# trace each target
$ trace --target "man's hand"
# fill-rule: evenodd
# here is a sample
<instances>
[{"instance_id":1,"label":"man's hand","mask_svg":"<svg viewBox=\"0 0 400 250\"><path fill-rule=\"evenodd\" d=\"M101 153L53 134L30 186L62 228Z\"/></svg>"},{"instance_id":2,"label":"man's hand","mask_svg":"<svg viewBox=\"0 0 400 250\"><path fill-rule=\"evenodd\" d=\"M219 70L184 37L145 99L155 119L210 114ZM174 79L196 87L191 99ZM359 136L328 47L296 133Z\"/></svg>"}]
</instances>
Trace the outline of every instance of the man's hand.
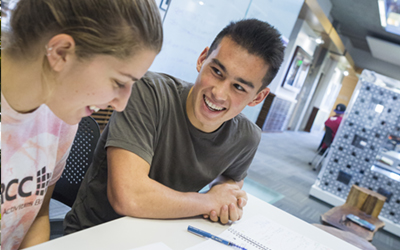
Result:
<instances>
[{"instance_id":1,"label":"man's hand","mask_svg":"<svg viewBox=\"0 0 400 250\"><path fill-rule=\"evenodd\" d=\"M212 205L212 206L219 216L220 209L224 205L235 204L236 206L238 199L243 198L247 198L246 192L240 189L240 188L237 184L223 183L221 184L215 185L207 192L207 196L209 196L210 201Z\"/></svg>"},{"instance_id":2,"label":"man's hand","mask_svg":"<svg viewBox=\"0 0 400 250\"><path fill-rule=\"evenodd\" d=\"M220 215L218 218L217 212L214 210L210 212L210 214L203 215L203 218L207 219L208 218L212 221L217 222L220 220L221 224L225 224L229 222L229 220L233 222L241 219L242 217L243 211L243 207L247 204L247 200L243 198L239 198L237 202L237 206L233 204L228 205L230 206L225 205L221 208Z\"/></svg>"},{"instance_id":3,"label":"man's hand","mask_svg":"<svg viewBox=\"0 0 400 250\"><path fill-rule=\"evenodd\" d=\"M232 189L237 191L235 192L236 196L236 199L229 203L222 204L219 208L211 211L210 214L203 215L204 218L208 218L212 221L216 222L219 221L223 224L229 223L229 220L234 221L238 221L242 216L243 212L243 208L247 203L247 196L246 192L240 189L241 184L230 184L224 183L226 184L219 184L212 187L209 192L220 191L224 192L224 187L234 188ZM227 193L221 195L228 196L230 195Z\"/></svg>"}]
</instances>

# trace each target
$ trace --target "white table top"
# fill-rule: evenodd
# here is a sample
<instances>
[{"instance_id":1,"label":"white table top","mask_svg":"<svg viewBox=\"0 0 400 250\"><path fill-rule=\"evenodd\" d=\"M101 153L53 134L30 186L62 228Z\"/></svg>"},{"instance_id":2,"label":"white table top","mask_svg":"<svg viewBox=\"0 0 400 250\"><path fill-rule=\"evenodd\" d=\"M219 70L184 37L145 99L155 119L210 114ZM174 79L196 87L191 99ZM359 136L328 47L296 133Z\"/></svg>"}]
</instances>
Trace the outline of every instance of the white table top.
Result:
<instances>
[{"instance_id":1,"label":"white table top","mask_svg":"<svg viewBox=\"0 0 400 250\"><path fill-rule=\"evenodd\" d=\"M217 235L225 230L230 226L212 222L199 216L194 218L162 220L154 219L145 219L125 217L66 236L29 248L31 250L87 250L91 249L102 250L127 250L157 242L163 242L172 249L185 249L200 243L206 240L202 238L187 232L188 224ZM263 215L269 219L279 223L279 224L305 236L334 250L354 250L358 248L334 236L271 205L249 194L248 195L248 203L244 210L242 221L255 215Z\"/></svg>"}]
</instances>

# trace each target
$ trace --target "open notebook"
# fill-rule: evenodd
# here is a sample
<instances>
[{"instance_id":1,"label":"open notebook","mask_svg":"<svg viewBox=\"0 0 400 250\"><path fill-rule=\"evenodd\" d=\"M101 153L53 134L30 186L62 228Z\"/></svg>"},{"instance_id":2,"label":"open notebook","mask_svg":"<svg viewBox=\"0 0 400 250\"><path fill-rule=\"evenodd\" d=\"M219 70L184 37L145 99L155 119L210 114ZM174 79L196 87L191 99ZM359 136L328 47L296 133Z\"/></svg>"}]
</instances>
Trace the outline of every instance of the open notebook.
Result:
<instances>
[{"instance_id":1,"label":"open notebook","mask_svg":"<svg viewBox=\"0 0 400 250\"><path fill-rule=\"evenodd\" d=\"M272 221L263 216L256 216L249 219L233 225L218 236L234 243L249 250L325 250L329 250L331 249L306 237ZM232 248L212 240L208 240L186 250L198 250L205 249L209 250L218 249L232 249Z\"/></svg>"}]
</instances>

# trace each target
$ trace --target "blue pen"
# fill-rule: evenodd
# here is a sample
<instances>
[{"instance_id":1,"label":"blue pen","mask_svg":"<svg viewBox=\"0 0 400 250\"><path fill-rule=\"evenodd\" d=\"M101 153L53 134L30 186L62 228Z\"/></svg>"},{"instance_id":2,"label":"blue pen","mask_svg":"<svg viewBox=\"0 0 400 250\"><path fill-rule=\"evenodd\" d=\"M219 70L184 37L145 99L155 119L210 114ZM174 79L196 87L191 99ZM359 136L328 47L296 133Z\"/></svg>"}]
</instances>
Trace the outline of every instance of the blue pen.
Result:
<instances>
[{"instance_id":1,"label":"blue pen","mask_svg":"<svg viewBox=\"0 0 400 250\"><path fill-rule=\"evenodd\" d=\"M192 233L201 237L203 237L211 239L226 245L229 246L234 247L238 249L244 250L248 250L233 243L216 236L189 225L187 230Z\"/></svg>"}]
</instances>

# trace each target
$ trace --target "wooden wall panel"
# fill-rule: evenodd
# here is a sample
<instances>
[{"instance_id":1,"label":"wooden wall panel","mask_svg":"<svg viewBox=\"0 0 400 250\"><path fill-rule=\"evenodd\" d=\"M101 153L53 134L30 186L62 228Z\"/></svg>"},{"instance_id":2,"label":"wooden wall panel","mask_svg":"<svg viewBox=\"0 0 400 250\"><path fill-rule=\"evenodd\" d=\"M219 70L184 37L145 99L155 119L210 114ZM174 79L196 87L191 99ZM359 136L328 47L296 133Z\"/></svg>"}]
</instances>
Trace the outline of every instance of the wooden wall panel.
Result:
<instances>
[{"instance_id":1,"label":"wooden wall panel","mask_svg":"<svg viewBox=\"0 0 400 250\"><path fill-rule=\"evenodd\" d=\"M256 124L257 125L262 129L269 112L274 99L276 95L272 93L269 93L269 94L266 98L264 102L261 110L257 119Z\"/></svg>"},{"instance_id":2,"label":"wooden wall panel","mask_svg":"<svg viewBox=\"0 0 400 250\"><path fill-rule=\"evenodd\" d=\"M304 131L309 132L310 132L316 116L319 110L319 108L315 107L313 107L313 109L309 117L306 125Z\"/></svg>"}]
</instances>

